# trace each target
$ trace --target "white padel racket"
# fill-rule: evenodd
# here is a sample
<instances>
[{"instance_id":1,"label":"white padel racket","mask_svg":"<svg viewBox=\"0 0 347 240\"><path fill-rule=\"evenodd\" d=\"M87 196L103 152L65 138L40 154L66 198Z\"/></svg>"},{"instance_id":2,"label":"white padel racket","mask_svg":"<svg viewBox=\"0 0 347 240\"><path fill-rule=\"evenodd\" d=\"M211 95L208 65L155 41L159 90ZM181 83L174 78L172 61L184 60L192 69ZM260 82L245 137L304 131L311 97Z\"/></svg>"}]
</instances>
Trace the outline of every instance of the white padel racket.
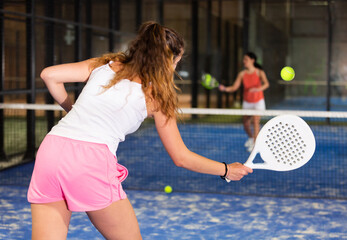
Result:
<instances>
[{"instance_id":1,"label":"white padel racket","mask_svg":"<svg viewBox=\"0 0 347 240\"><path fill-rule=\"evenodd\" d=\"M306 122L298 116L292 115L282 115L273 118L266 123L258 134L254 147L248 159L244 164L244 165L253 169L264 169L278 171L290 171L301 167L309 161L314 154L316 145L315 138L310 128ZM253 163L253 161L258 153L259 153L264 162L262 163Z\"/></svg>"}]
</instances>

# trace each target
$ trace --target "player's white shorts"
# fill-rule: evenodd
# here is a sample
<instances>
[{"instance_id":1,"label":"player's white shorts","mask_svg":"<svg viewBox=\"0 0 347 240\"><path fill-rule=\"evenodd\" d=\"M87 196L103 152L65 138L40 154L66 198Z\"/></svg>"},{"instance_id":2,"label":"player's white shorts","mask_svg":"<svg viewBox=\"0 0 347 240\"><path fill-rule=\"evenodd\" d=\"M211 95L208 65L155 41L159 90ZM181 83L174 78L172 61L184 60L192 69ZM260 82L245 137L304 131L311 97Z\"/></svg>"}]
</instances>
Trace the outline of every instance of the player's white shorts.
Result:
<instances>
[{"instance_id":1,"label":"player's white shorts","mask_svg":"<svg viewBox=\"0 0 347 240\"><path fill-rule=\"evenodd\" d=\"M264 99L262 99L257 102L251 103L252 102L243 101L242 107L243 109L258 110L265 110L266 108Z\"/></svg>"}]
</instances>

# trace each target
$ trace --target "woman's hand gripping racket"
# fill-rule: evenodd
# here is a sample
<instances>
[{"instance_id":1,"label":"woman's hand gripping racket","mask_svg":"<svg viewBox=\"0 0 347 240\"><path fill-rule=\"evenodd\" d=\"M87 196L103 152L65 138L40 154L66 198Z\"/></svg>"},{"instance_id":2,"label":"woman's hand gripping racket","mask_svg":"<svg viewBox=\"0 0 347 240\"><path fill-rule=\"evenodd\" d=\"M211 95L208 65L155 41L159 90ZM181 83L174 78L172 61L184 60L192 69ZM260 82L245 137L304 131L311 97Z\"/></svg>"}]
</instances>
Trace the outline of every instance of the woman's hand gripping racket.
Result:
<instances>
[{"instance_id":1,"label":"woman's hand gripping racket","mask_svg":"<svg viewBox=\"0 0 347 240\"><path fill-rule=\"evenodd\" d=\"M258 134L254 147L248 159L244 164L246 166L253 169L264 169L278 171L288 171L296 169L303 166L305 164L310 160L314 153L316 144L314 136L311 129L305 121L299 117L294 115L282 115L273 118L266 123ZM259 153L264 162L262 163L253 163L255 156Z\"/></svg>"}]
</instances>

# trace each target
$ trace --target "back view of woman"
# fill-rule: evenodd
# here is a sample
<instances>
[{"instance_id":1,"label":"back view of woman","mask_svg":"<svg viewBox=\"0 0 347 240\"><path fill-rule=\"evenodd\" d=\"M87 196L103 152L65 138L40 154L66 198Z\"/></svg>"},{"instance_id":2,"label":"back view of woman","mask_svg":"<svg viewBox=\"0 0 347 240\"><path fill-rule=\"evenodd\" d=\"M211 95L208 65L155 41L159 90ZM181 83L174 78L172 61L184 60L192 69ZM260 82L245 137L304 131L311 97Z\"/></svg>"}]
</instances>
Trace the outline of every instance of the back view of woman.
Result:
<instances>
[{"instance_id":1,"label":"back view of woman","mask_svg":"<svg viewBox=\"0 0 347 240\"><path fill-rule=\"evenodd\" d=\"M132 42L126 52L106 54L102 57L79 62L48 67L42 71L41 76L53 97L68 113L47 135L39 148L31 181L28 192L28 200L31 204L32 216L32 239L66 239L72 210L86 212L91 221L106 239L142 239L135 214L121 183L128 176L128 170L117 162L116 153L119 142L124 141L126 135L136 131L145 118L153 116L157 130L165 148L176 165L193 171L220 176L233 180L239 180L253 170L238 163L225 164L211 160L189 151L182 140L176 124L177 101L176 88L173 80L174 70L184 51L184 40L173 30L150 21L142 25L137 36ZM64 87L66 82L87 82L74 106L71 102Z\"/></svg>"}]
</instances>

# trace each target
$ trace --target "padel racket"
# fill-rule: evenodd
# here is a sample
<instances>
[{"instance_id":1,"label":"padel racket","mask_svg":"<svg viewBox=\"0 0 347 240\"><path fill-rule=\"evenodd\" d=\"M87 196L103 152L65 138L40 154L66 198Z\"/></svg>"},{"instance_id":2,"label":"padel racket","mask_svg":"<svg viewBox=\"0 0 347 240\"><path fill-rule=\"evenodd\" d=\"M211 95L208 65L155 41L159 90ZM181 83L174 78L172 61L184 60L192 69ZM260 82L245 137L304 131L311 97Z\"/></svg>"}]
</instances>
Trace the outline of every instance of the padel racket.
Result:
<instances>
[{"instance_id":1,"label":"padel racket","mask_svg":"<svg viewBox=\"0 0 347 240\"><path fill-rule=\"evenodd\" d=\"M206 73L204 74L203 74L201 78L201 82L202 86L209 90L214 89L212 88L217 88L219 86L219 82L216 80L217 79L210 74Z\"/></svg>"},{"instance_id":2,"label":"padel racket","mask_svg":"<svg viewBox=\"0 0 347 240\"><path fill-rule=\"evenodd\" d=\"M316 145L315 138L310 128L306 122L298 116L292 115L282 115L273 118L266 123L258 134L254 147L248 159L244 164L244 165L253 169L264 169L278 171L290 171L301 167L309 161L314 154ZM259 153L264 162L260 163L253 163L253 161L258 153Z\"/></svg>"}]
</instances>

